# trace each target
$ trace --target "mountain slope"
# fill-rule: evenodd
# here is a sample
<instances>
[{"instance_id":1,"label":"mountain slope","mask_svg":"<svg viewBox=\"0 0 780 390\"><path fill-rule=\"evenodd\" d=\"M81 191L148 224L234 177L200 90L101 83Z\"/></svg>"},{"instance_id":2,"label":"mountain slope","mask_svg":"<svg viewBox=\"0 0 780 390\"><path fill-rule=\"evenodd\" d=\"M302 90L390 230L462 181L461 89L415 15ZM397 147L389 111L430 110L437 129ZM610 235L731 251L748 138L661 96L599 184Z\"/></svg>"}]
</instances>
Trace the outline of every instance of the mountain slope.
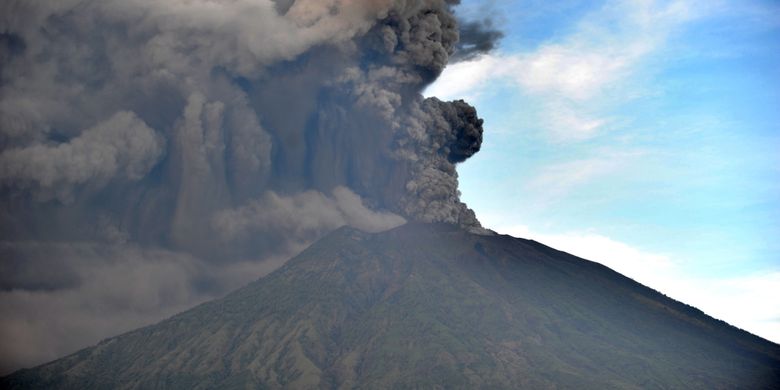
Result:
<instances>
[{"instance_id":1,"label":"mountain slope","mask_svg":"<svg viewBox=\"0 0 780 390\"><path fill-rule=\"evenodd\" d=\"M345 227L320 240L279 270L219 300L209 302L159 323L104 341L94 347L34 369L21 370L0 381L3 388L403 388L546 388L565 387L588 388L774 388L780 383L780 346L708 317L696 309L670 299L603 266L555 250L535 242L504 236L477 236L447 225L409 224L382 234L368 234Z\"/></svg>"}]
</instances>

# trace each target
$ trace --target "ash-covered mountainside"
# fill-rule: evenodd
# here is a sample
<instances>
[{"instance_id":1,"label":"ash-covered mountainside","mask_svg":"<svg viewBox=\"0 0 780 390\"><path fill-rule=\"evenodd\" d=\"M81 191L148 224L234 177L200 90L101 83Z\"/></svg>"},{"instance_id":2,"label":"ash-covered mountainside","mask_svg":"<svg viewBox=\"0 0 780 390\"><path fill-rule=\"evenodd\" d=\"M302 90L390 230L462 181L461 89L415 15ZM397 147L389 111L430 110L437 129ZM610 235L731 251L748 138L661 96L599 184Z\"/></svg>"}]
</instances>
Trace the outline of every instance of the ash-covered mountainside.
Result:
<instances>
[{"instance_id":1,"label":"ash-covered mountainside","mask_svg":"<svg viewBox=\"0 0 780 390\"><path fill-rule=\"evenodd\" d=\"M775 388L780 381L780 346L733 327L637 283L601 265L550 248L536 242L504 236L481 236L448 225L408 224L385 233L371 234L344 227L320 240L277 271L221 299L206 303L162 322L111 339L67 357L36 368L19 371L1 380L2 388L50 388L73 389L112 388L506 388Z\"/></svg>"}]
</instances>

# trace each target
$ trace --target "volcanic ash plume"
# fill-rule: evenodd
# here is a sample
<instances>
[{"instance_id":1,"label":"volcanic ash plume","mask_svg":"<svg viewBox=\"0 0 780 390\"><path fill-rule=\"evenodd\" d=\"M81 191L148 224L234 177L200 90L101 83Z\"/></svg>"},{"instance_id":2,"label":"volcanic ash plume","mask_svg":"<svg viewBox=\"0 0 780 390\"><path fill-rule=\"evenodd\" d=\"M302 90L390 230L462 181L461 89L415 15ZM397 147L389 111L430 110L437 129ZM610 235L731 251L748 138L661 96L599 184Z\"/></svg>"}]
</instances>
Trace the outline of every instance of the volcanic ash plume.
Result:
<instances>
[{"instance_id":1,"label":"volcanic ash plume","mask_svg":"<svg viewBox=\"0 0 780 390\"><path fill-rule=\"evenodd\" d=\"M0 358L0 370L49 358L93 340L132 327L235 287L326 233L346 223L370 231L381 231L411 220L454 223L475 231L482 229L472 211L459 200L456 166L478 151L482 140L482 121L468 103L424 99L419 92L442 72L460 37L450 0L174 0L170 1L6 0L0 4L0 227L3 241L0 342L9 346ZM13 348L14 339L31 345L66 333L74 342L27 356ZM27 329L19 324L51 321L41 309L56 300L61 300L58 326ZM116 318L130 315L121 325L88 319L107 316L105 310L117 310ZM158 302L151 304L136 290L158 291ZM117 289L108 293L94 287L96 278ZM104 295L120 302L98 311ZM60 272L50 272L55 258Z\"/></svg>"}]
</instances>

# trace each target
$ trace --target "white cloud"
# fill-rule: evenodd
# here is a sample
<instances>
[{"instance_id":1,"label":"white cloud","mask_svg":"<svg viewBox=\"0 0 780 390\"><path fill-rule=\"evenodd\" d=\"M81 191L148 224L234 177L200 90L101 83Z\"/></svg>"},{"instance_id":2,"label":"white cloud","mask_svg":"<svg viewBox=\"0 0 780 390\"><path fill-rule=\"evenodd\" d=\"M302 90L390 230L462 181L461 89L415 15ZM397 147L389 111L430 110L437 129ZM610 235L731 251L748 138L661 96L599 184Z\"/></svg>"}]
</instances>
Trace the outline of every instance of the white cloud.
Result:
<instances>
[{"instance_id":1,"label":"white cloud","mask_svg":"<svg viewBox=\"0 0 780 390\"><path fill-rule=\"evenodd\" d=\"M483 223L500 233L534 240L585 259L599 262L618 272L684 303L695 306L710 315L775 342L780 342L780 301L773 299L780 284L780 272L760 273L729 277L709 278L688 274L673 255L649 252L592 231L556 233L540 233L522 225L502 224L500 217L491 221L483 217Z\"/></svg>"},{"instance_id":2,"label":"white cloud","mask_svg":"<svg viewBox=\"0 0 780 390\"><path fill-rule=\"evenodd\" d=\"M624 52L624 48L614 47L608 42L604 45L596 45L592 43L579 42L579 37L576 42L544 46L532 53L511 58L508 64L513 71L508 74L513 80L528 91L539 94L549 94L558 97L575 100L584 100L592 97L621 77L621 73L639 57L641 53Z\"/></svg>"},{"instance_id":3,"label":"white cloud","mask_svg":"<svg viewBox=\"0 0 780 390\"><path fill-rule=\"evenodd\" d=\"M617 169L619 164L606 158L589 158L585 159L551 165L540 169L536 175L525 184L525 188L531 193L543 193L546 198L551 201L566 195L573 189L582 184L585 184L600 176L604 176Z\"/></svg>"},{"instance_id":4,"label":"white cloud","mask_svg":"<svg viewBox=\"0 0 780 390\"><path fill-rule=\"evenodd\" d=\"M596 181L605 178L614 178L614 176L628 173L633 174L632 168L636 160L646 155L646 152L641 150L619 151L604 149L596 152L594 157L589 157L576 160L554 163L537 169L536 174L523 183L523 190L533 200L536 208L545 207L556 203L581 187L592 184Z\"/></svg>"},{"instance_id":5,"label":"white cloud","mask_svg":"<svg viewBox=\"0 0 780 390\"><path fill-rule=\"evenodd\" d=\"M579 141L589 139L596 135L609 121L607 118L600 118L595 115L588 113L587 110L578 108L572 103L559 104L548 103L545 108L545 113L542 118L544 127L548 130L550 139L557 142L572 141Z\"/></svg>"},{"instance_id":6,"label":"white cloud","mask_svg":"<svg viewBox=\"0 0 780 390\"><path fill-rule=\"evenodd\" d=\"M616 0L609 3L596 12L585 16L574 32L563 39L544 43L535 50L528 53L494 54L449 66L438 80L425 92L426 96L435 96L446 99L478 96L497 82L513 84L539 102L544 107L540 125L546 129L552 141L581 141L598 135L608 123L609 119L595 114L604 105L604 101L620 96L627 98L636 95L636 91L626 91L624 85L650 55L662 48L666 38L675 27L693 18L691 0L665 1L643 0Z\"/></svg>"},{"instance_id":7,"label":"white cloud","mask_svg":"<svg viewBox=\"0 0 780 390\"><path fill-rule=\"evenodd\" d=\"M436 82L427 88L425 92L425 96L436 96L443 100L464 99L473 100L474 94L479 94L483 90L485 82L492 80L498 77L503 77L502 74L497 73L503 66L502 64L503 58L498 56L489 55L485 55L469 61L459 62L448 66Z\"/></svg>"}]
</instances>

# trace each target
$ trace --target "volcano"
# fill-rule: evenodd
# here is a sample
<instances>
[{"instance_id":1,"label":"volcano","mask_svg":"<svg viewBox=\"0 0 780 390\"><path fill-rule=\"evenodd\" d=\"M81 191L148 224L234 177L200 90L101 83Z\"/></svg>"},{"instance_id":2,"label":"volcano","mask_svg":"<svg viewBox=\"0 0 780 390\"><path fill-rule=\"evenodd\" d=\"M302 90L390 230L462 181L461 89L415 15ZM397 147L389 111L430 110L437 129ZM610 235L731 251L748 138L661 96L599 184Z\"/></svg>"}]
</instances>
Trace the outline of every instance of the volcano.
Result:
<instances>
[{"instance_id":1,"label":"volcano","mask_svg":"<svg viewBox=\"0 0 780 390\"><path fill-rule=\"evenodd\" d=\"M346 227L334 231L272 273L220 299L206 303L161 322L107 340L69 356L35 368L20 370L0 380L1 388L56 388L61 389L128 388L156 389L249 388L599 388L777 388L780 383L780 346L720 321L602 266L532 241L500 235L477 235L451 225L410 223L392 230L373 234Z\"/></svg>"}]
</instances>

